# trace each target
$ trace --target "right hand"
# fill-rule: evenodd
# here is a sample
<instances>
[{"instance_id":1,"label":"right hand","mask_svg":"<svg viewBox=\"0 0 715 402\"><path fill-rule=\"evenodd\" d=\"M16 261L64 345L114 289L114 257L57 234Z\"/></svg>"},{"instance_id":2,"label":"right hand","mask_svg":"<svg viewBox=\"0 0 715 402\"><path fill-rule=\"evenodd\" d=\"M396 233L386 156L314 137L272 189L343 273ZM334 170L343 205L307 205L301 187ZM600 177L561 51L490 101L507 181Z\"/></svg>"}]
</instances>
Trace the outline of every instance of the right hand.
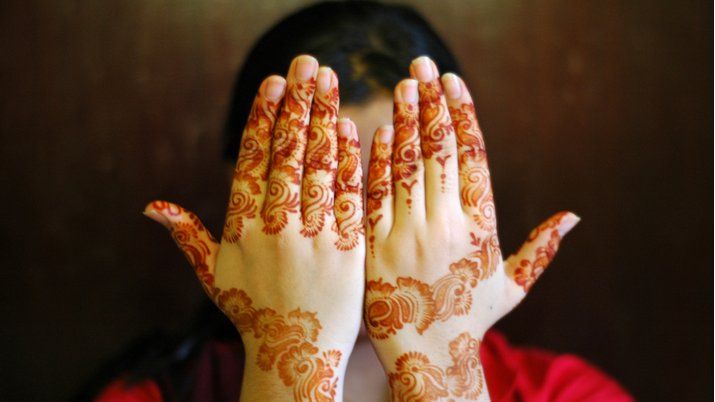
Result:
<instances>
[{"instance_id":1,"label":"right hand","mask_svg":"<svg viewBox=\"0 0 715 402\"><path fill-rule=\"evenodd\" d=\"M174 204L157 200L147 206L144 214L166 226L192 265L208 295L231 320L239 331L246 348L246 360L241 401L326 401L341 400L345 369L359 329L364 286L364 246L360 154L356 128L350 120L338 120L338 84L336 75L328 68L318 68L318 62L310 56L300 56L292 62L286 80L278 76L269 77L261 85L245 129L232 187L222 241L217 243L195 215Z\"/></svg>"}]
</instances>

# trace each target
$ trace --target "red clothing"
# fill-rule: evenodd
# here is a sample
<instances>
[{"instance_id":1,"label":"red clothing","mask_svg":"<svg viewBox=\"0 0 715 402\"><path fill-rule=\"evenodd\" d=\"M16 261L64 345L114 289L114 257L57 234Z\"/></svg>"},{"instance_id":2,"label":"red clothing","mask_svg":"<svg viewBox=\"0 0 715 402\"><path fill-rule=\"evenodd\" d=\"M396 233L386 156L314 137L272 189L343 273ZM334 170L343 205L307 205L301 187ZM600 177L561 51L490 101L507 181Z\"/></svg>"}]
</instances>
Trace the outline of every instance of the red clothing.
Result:
<instances>
[{"instance_id":1,"label":"red clothing","mask_svg":"<svg viewBox=\"0 0 715 402\"><path fill-rule=\"evenodd\" d=\"M508 343L504 336L494 331L489 331L482 342L480 352L491 400L495 402L630 402L635 400L618 383L593 366L573 355L558 355L537 349L516 348ZM236 402L241 387L236 378L240 378L241 366L239 360L241 346L222 342L212 342L204 348L198 359L193 401L201 402L216 401ZM121 379L110 384L95 401L98 402L163 402L162 395L155 381L149 380L126 387Z\"/></svg>"}]
</instances>

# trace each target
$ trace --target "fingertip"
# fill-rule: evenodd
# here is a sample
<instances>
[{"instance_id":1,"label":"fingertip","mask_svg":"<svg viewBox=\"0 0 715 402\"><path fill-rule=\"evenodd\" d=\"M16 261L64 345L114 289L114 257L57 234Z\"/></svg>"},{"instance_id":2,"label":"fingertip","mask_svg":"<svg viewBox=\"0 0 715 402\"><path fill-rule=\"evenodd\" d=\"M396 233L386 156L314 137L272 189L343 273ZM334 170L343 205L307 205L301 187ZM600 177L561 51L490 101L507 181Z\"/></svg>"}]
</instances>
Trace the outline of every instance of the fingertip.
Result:
<instances>
[{"instance_id":1,"label":"fingertip","mask_svg":"<svg viewBox=\"0 0 715 402\"><path fill-rule=\"evenodd\" d=\"M277 75L271 75L265 79L262 85L260 90L263 96L264 96L269 100L275 102L279 101L284 95L286 86L286 81L284 77Z\"/></svg>"},{"instance_id":2,"label":"fingertip","mask_svg":"<svg viewBox=\"0 0 715 402\"><path fill-rule=\"evenodd\" d=\"M346 139L357 139L357 134L355 125L353 121L349 118L343 117L338 120L338 135Z\"/></svg>"},{"instance_id":3,"label":"fingertip","mask_svg":"<svg viewBox=\"0 0 715 402\"><path fill-rule=\"evenodd\" d=\"M394 129L392 125L383 125L377 129L376 133L376 137L378 141L384 144L389 144L393 142L394 136Z\"/></svg>"},{"instance_id":4,"label":"fingertip","mask_svg":"<svg viewBox=\"0 0 715 402\"><path fill-rule=\"evenodd\" d=\"M563 215L559 223L558 228L559 233L562 237L572 230L576 225L580 222L581 218L575 214L569 211L565 211L560 214L564 214Z\"/></svg>"},{"instance_id":5,"label":"fingertip","mask_svg":"<svg viewBox=\"0 0 715 402\"><path fill-rule=\"evenodd\" d=\"M161 201L153 201L147 204L142 214L169 229L171 226L171 222L167 216L160 212L161 211L160 206L168 203Z\"/></svg>"}]
</instances>

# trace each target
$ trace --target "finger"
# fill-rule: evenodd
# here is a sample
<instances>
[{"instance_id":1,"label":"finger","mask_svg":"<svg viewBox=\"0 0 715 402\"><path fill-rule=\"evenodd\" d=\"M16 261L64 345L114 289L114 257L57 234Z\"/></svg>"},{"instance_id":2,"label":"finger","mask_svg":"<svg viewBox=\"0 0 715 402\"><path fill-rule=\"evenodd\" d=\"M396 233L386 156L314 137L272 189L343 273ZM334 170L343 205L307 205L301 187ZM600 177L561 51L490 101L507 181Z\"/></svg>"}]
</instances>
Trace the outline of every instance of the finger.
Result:
<instances>
[{"instance_id":1,"label":"finger","mask_svg":"<svg viewBox=\"0 0 715 402\"><path fill-rule=\"evenodd\" d=\"M418 96L418 81L411 79L401 81L396 87L394 95L394 146L392 172L394 185L395 209L395 224L414 222L422 223L425 217L424 182L424 167L422 159L420 144Z\"/></svg>"},{"instance_id":2,"label":"finger","mask_svg":"<svg viewBox=\"0 0 715 402\"><path fill-rule=\"evenodd\" d=\"M571 212L561 212L554 215L533 230L526 241L518 252L508 258L505 264L506 273L513 281L527 292L547 267L554 257L564 236L579 222L580 218Z\"/></svg>"},{"instance_id":3,"label":"finger","mask_svg":"<svg viewBox=\"0 0 715 402\"><path fill-rule=\"evenodd\" d=\"M289 216L297 216L300 209L300 196L304 157L311 104L315 88L315 82L318 66L317 60L310 56L302 55L293 60L288 73L286 95L273 133L270 169L266 199L261 212L264 223L263 231L267 234L277 234L288 224Z\"/></svg>"},{"instance_id":4,"label":"finger","mask_svg":"<svg viewBox=\"0 0 715 402\"><path fill-rule=\"evenodd\" d=\"M455 130L457 142L460 196L462 208L483 231L490 233L496 233L496 214L483 136L479 126L472 98L463 80L453 73L448 73L441 77L453 125Z\"/></svg>"},{"instance_id":5,"label":"finger","mask_svg":"<svg viewBox=\"0 0 715 402\"><path fill-rule=\"evenodd\" d=\"M362 173L359 141L356 128L353 122L348 119L341 119L338 123L338 166L336 178L334 212L336 220L338 239L335 244L338 249L345 251L352 249L359 243L360 238L364 232L363 223L362 188Z\"/></svg>"},{"instance_id":6,"label":"finger","mask_svg":"<svg viewBox=\"0 0 715 402\"><path fill-rule=\"evenodd\" d=\"M368 248L371 255L374 259L374 244L387 238L393 223L393 191L391 165L394 131L391 126L383 126L378 129L373 138L368 170L367 191L366 197L367 231Z\"/></svg>"},{"instance_id":7,"label":"finger","mask_svg":"<svg viewBox=\"0 0 715 402\"><path fill-rule=\"evenodd\" d=\"M222 237L225 242L234 243L241 238L246 221L255 218L258 208L262 205L265 194L271 143L271 137L279 106L284 94L286 83L284 78L279 76L271 76L264 80L260 86L244 130L237 164L234 172L226 219Z\"/></svg>"},{"instance_id":8,"label":"finger","mask_svg":"<svg viewBox=\"0 0 715 402\"><path fill-rule=\"evenodd\" d=\"M196 215L175 204L164 201L154 201L147 205L144 211L144 215L165 226L170 232L175 241L195 270L196 274L207 293L211 296L214 288L214 275L219 245L204 226Z\"/></svg>"},{"instance_id":9,"label":"finger","mask_svg":"<svg viewBox=\"0 0 715 402\"><path fill-rule=\"evenodd\" d=\"M303 226L300 232L307 237L314 237L324 228L327 219L332 225L334 196L333 192L335 172L337 167L337 118L339 103L338 83L336 74L328 67L321 67L318 71L316 89L311 112L311 118L307 142L304 177L303 176L301 201Z\"/></svg>"},{"instance_id":10,"label":"finger","mask_svg":"<svg viewBox=\"0 0 715 402\"><path fill-rule=\"evenodd\" d=\"M454 131L444 95L437 68L433 61L425 55L414 60L410 67L411 75L419 81L420 137L425 173L426 212L428 219L441 219L446 213L459 209L457 155L456 142Z\"/></svg>"}]
</instances>

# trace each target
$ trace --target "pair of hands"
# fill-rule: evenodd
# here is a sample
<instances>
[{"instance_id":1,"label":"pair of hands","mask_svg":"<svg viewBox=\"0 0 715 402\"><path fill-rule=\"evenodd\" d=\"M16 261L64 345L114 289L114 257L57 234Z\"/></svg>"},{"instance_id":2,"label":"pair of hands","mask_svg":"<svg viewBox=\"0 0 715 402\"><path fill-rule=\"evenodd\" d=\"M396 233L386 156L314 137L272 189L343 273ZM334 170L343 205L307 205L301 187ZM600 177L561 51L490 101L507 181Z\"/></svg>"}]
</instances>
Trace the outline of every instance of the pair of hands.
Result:
<instances>
[{"instance_id":1,"label":"pair of hands","mask_svg":"<svg viewBox=\"0 0 715 402\"><path fill-rule=\"evenodd\" d=\"M368 333L388 376L394 401L489 400L478 352L480 341L488 328L517 305L554 256L562 237L579 221L571 212L557 213L533 231L520 251L503 262L497 236L495 212L484 145L470 94L462 80L452 73L440 77L435 64L425 56L414 60L410 68L411 79L402 80L395 89L394 127L382 126L373 137L364 214L360 149L356 127L349 119L338 119L339 99L337 76L310 56L300 56L292 61L286 78L271 75L261 84L243 135L221 242L217 242L194 214L164 200L149 203L144 214L166 226L194 268L207 294L236 326L246 347L246 360L241 400L341 401L345 369L360 327L362 311Z\"/></svg>"}]
</instances>

